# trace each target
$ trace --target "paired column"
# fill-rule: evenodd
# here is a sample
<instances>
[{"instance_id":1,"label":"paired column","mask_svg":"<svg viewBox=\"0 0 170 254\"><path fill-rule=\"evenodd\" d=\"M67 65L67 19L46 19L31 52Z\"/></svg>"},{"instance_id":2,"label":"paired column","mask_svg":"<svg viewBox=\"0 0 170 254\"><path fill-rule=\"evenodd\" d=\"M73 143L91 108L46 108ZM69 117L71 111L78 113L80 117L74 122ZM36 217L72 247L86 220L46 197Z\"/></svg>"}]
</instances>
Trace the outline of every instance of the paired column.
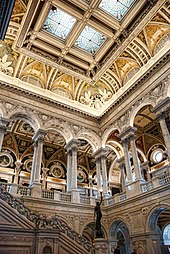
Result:
<instances>
[{"instance_id":1,"label":"paired column","mask_svg":"<svg viewBox=\"0 0 170 254\"><path fill-rule=\"evenodd\" d=\"M39 185L40 185L41 166L42 160L42 154L43 150L44 138L46 134L47 133L43 130L39 129L35 134L33 138L34 142L35 140L34 147L34 151L32 167L31 174L30 182L30 186Z\"/></svg>"},{"instance_id":2,"label":"paired column","mask_svg":"<svg viewBox=\"0 0 170 254\"><path fill-rule=\"evenodd\" d=\"M167 127L166 120L165 120L169 113L170 103L170 98L168 98L170 97L166 98L159 103L155 108L153 108L152 112L156 113L157 117L158 117L159 121L163 136L164 140L166 146L169 159L170 159L170 135L169 131Z\"/></svg>"},{"instance_id":3,"label":"paired column","mask_svg":"<svg viewBox=\"0 0 170 254\"><path fill-rule=\"evenodd\" d=\"M74 139L73 139L66 145L67 153L67 190L68 192L72 190L76 190L77 188L77 158L78 142L79 144L78 140Z\"/></svg>"},{"instance_id":4,"label":"paired column","mask_svg":"<svg viewBox=\"0 0 170 254\"><path fill-rule=\"evenodd\" d=\"M96 151L94 155L94 156L96 159L96 168L97 184L97 189L98 195L100 195L100 191L102 186L101 181L101 175L102 175L103 185L103 194L104 196L108 195L108 181L107 172L106 161L107 157L106 156L108 152L108 149L106 148L101 148ZM102 171L102 174L101 173Z\"/></svg>"},{"instance_id":5,"label":"paired column","mask_svg":"<svg viewBox=\"0 0 170 254\"><path fill-rule=\"evenodd\" d=\"M130 162L129 149L129 145L130 143L132 155L134 166L136 180L142 179L141 171L140 166L139 159L137 154L137 150L135 142L135 133L137 129L133 127L128 127L127 129L122 132L119 136L120 137L123 144L124 155L126 170L127 177L128 183L132 182L132 171Z\"/></svg>"},{"instance_id":6,"label":"paired column","mask_svg":"<svg viewBox=\"0 0 170 254\"><path fill-rule=\"evenodd\" d=\"M2 147L4 136L6 129L8 122L9 124L9 119L8 119L1 117L0 120L0 153L2 149Z\"/></svg>"}]
</instances>

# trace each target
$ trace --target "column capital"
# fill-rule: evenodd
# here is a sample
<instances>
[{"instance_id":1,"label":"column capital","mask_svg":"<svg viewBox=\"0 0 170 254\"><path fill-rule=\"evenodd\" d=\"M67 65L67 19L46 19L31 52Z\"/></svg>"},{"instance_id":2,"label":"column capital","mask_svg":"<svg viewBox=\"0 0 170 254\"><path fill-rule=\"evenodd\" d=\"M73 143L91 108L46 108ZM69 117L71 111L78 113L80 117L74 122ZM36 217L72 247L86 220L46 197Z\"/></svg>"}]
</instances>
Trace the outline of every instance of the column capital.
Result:
<instances>
[{"instance_id":1,"label":"column capital","mask_svg":"<svg viewBox=\"0 0 170 254\"><path fill-rule=\"evenodd\" d=\"M93 155L95 158L95 160L98 160L104 157L106 158L108 153L110 150L110 148L106 147L102 147L98 149Z\"/></svg>"},{"instance_id":2,"label":"column capital","mask_svg":"<svg viewBox=\"0 0 170 254\"><path fill-rule=\"evenodd\" d=\"M125 165L125 159L123 155L122 157L117 160L117 163L121 166Z\"/></svg>"},{"instance_id":3,"label":"column capital","mask_svg":"<svg viewBox=\"0 0 170 254\"><path fill-rule=\"evenodd\" d=\"M66 145L65 147L67 151L68 152L69 152L73 150L77 150L78 149L78 145L80 142L76 139L71 139Z\"/></svg>"},{"instance_id":4,"label":"column capital","mask_svg":"<svg viewBox=\"0 0 170 254\"><path fill-rule=\"evenodd\" d=\"M46 136L46 131L42 129L38 129L32 139L36 142L39 141L43 142L44 140L45 134Z\"/></svg>"},{"instance_id":5,"label":"column capital","mask_svg":"<svg viewBox=\"0 0 170 254\"><path fill-rule=\"evenodd\" d=\"M135 138L135 134L137 130L137 128L130 126L127 128L117 136L121 139L122 142L127 143L131 140Z\"/></svg>"},{"instance_id":6,"label":"column capital","mask_svg":"<svg viewBox=\"0 0 170 254\"><path fill-rule=\"evenodd\" d=\"M151 111L155 113L158 117L164 116L164 118L166 117L169 111L170 107L170 97L166 97L166 98L159 102Z\"/></svg>"},{"instance_id":7,"label":"column capital","mask_svg":"<svg viewBox=\"0 0 170 254\"><path fill-rule=\"evenodd\" d=\"M6 130L6 127L7 125L10 121L10 119L5 118L1 117L0 120L0 130Z\"/></svg>"}]
</instances>

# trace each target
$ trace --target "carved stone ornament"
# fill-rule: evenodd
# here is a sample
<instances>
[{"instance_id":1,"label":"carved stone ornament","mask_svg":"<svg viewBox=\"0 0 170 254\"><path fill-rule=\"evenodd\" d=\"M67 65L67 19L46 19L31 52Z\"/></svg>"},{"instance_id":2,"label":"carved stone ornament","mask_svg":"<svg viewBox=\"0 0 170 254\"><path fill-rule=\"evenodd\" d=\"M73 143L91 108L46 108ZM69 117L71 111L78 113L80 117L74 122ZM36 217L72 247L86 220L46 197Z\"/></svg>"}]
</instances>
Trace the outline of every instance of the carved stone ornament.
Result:
<instances>
[{"instance_id":1,"label":"carved stone ornament","mask_svg":"<svg viewBox=\"0 0 170 254\"><path fill-rule=\"evenodd\" d=\"M119 128L121 131L127 128L128 125L129 127L129 121L128 123L129 117L129 111L127 111L117 120L117 124Z\"/></svg>"}]
</instances>

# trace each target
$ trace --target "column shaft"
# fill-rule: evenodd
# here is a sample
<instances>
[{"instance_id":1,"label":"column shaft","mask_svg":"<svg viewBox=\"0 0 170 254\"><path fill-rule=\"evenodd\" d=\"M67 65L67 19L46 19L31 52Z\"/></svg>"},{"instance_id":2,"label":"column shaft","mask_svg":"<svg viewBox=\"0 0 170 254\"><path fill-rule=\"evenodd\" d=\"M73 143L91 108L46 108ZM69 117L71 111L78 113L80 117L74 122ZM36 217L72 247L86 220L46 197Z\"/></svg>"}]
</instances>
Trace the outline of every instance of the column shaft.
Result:
<instances>
[{"instance_id":1,"label":"column shaft","mask_svg":"<svg viewBox=\"0 0 170 254\"><path fill-rule=\"evenodd\" d=\"M135 137L131 137L131 141L130 141L132 153L133 161L134 165L135 175L136 180L140 179L142 178L140 166L138 157L137 152L135 141Z\"/></svg>"},{"instance_id":2,"label":"column shaft","mask_svg":"<svg viewBox=\"0 0 170 254\"><path fill-rule=\"evenodd\" d=\"M130 161L128 149L128 144L127 140L124 140L123 143L124 156L125 162L126 171L127 179L128 183L131 183L132 181L132 173Z\"/></svg>"},{"instance_id":3,"label":"column shaft","mask_svg":"<svg viewBox=\"0 0 170 254\"><path fill-rule=\"evenodd\" d=\"M77 189L77 148L73 148L72 151L72 165L71 180L71 188L73 189Z\"/></svg>"},{"instance_id":4,"label":"column shaft","mask_svg":"<svg viewBox=\"0 0 170 254\"><path fill-rule=\"evenodd\" d=\"M102 187L101 180L101 176L100 163L100 159L96 159L96 170L97 184L97 194L100 195L100 192Z\"/></svg>"},{"instance_id":5,"label":"column shaft","mask_svg":"<svg viewBox=\"0 0 170 254\"><path fill-rule=\"evenodd\" d=\"M167 127L166 122L164 118L159 118L159 120L163 136L167 150L168 156L170 160L170 135Z\"/></svg>"},{"instance_id":6,"label":"column shaft","mask_svg":"<svg viewBox=\"0 0 170 254\"><path fill-rule=\"evenodd\" d=\"M102 156L101 159L102 172L103 182L103 193L104 195L108 194L108 185L107 174L106 161L106 157L104 156Z\"/></svg>"},{"instance_id":7,"label":"column shaft","mask_svg":"<svg viewBox=\"0 0 170 254\"><path fill-rule=\"evenodd\" d=\"M67 192L70 192L71 190L71 180L72 166L72 159L71 152L70 149L67 153Z\"/></svg>"}]
</instances>

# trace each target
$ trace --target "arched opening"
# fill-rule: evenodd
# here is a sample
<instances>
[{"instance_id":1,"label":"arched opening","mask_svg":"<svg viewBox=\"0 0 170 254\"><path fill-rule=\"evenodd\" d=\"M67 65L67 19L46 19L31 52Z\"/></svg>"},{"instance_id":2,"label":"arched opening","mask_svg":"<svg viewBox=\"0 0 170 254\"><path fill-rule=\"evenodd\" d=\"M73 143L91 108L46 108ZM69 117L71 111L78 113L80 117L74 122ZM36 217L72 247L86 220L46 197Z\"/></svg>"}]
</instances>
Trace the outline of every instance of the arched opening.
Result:
<instances>
[{"instance_id":1,"label":"arched opening","mask_svg":"<svg viewBox=\"0 0 170 254\"><path fill-rule=\"evenodd\" d=\"M120 249L120 254L129 254L131 249L130 246L130 238L129 231L127 226L123 221L119 220L113 222L110 229L110 245L109 247L112 254L118 245Z\"/></svg>"},{"instance_id":2,"label":"arched opening","mask_svg":"<svg viewBox=\"0 0 170 254\"><path fill-rule=\"evenodd\" d=\"M159 207L161 208L157 208L151 215L149 221L149 228L152 234L151 239L153 247L155 250L160 249L160 253L165 254L169 253L170 239L170 209L166 207ZM156 238L155 236L156 234Z\"/></svg>"}]
</instances>

